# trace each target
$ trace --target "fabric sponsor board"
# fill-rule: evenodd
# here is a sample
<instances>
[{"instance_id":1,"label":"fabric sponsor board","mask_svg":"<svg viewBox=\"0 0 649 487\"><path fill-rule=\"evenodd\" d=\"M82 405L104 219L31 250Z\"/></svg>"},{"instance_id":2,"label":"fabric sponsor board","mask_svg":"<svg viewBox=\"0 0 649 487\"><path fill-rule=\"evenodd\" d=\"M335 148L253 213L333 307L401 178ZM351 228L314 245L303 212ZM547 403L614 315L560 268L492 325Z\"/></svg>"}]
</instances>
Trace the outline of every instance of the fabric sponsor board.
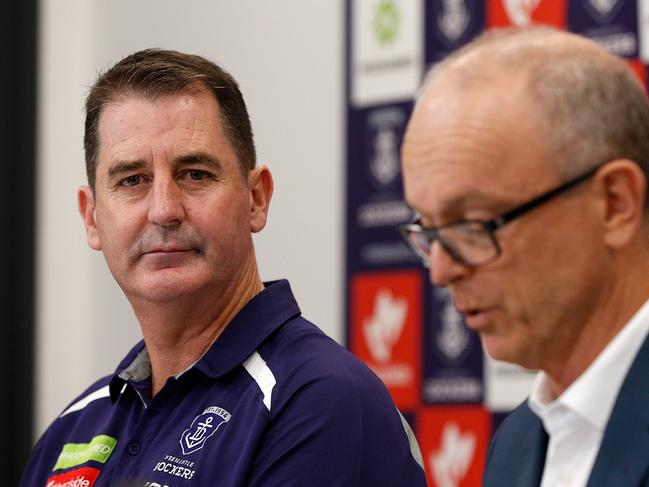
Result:
<instances>
[{"instance_id":1,"label":"fabric sponsor board","mask_svg":"<svg viewBox=\"0 0 649 487\"><path fill-rule=\"evenodd\" d=\"M505 412L510 411L521 403L530 394L533 383L536 376L536 372L527 370L519 366L501 361L497 361L484 354L485 360L484 365L485 375L485 405L492 411L496 411Z\"/></svg>"},{"instance_id":2,"label":"fabric sponsor board","mask_svg":"<svg viewBox=\"0 0 649 487\"><path fill-rule=\"evenodd\" d=\"M638 30L638 5L636 0L575 0L568 3L568 30L580 34L592 39L613 54L629 58L637 58L639 53Z\"/></svg>"},{"instance_id":3,"label":"fabric sponsor board","mask_svg":"<svg viewBox=\"0 0 649 487\"><path fill-rule=\"evenodd\" d=\"M444 403L481 402L483 398L483 352L478 336L464 325L462 316L457 312L447 290L428 285L428 304L424 327L424 367L423 390L424 402L431 404Z\"/></svg>"},{"instance_id":4,"label":"fabric sponsor board","mask_svg":"<svg viewBox=\"0 0 649 487\"><path fill-rule=\"evenodd\" d=\"M486 4L487 12L487 27L526 26L533 24L540 24L551 25L560 28L565 28L566 22L566 1L571 2L568 0L487 0Z\"/></svg>"},{"instance_id":5,"label":"fabric sponsor board","mask_svg":"<svg viewBox=\"0 0 649 487\"><path fill-rule=\"evenodd\" d=\"M416 264L416 259L402 242L396 227L411 218L413 212L403 200L400 153L400 148L408 117L412 108L411 101L359 110L350 110L348 128L350 133L363 134L348 145L348 158L351 162L347 170L347 263L349 272L398 265Z\"/></svg>"},{"instance_id":6,"label":"fabric sponsor board","mask_svg":"<svg viewBox=\"0 0 649 487\"><path fill-rule=\"evenodd\" d=\"M483 0L440 0L426 3L426 26L428 30L426 37L426 64L434 63L450 52L462 46L484 29L485 19L485 12Z\"/></svg>"},{"instance_id":7,"label":"fabric sponsor board","mask_svg":"<svg viewBox=\"0 0 649 487\"><path fill-rule=\"evenodd\" d=\"M420 403L421 360L420 346L421 338L421 311L422 277L419 271L399 271L400 272L365 273L354 276L351 281L351 317L350 348L352 352L372 368L386 385L398 407L402 409L412 409Z\"/></svg>"},{"instance_id":8,"label":"fabric sponsor board","mask_svg":"<svg viewBox=\"0 0 649 487\"><path fill-rule=\"evenodd\" d=\"M423 0L352 0L351 45L351 100L353 105L360 107L412 98L420 85L423 68Z\"/></svg>"},{"instance_id":9,"label":"fabric sponsor board","mask_svg":"<svg viewBox=\"0 0 649 487\"><path fill-rule=\"evenodd\" d=\"M85 467L49 477L45 486L46 487L92 487L100 473L99 469L91 467Z\"/></svg>"},{"instance_id":10,"label":"fabric sponsor board","mask_svg":"<svg viewBox=\"0 0 649 487\"><path fill-rule=\"evenodd\" d=\"M489 438L491 434L491 422L489 414L480 406L459 406L455 407L427 407L420 411L417 418L417 428L420 445L426 468L429 487L475 487L480 485Z\"/></svg>"},{"instance_id":11,"label":"fabric sponsor board","mask_svg":"<svg viewBox=\"0 0 649 487\"><path fill-rule=\"evenodd\" d=\"M113 452L117 442L116 438L106 435L97 435L91 439L90 443L68 443L64 445L55 465L53 470L65 469L80 465L91 460L100 463L105 463Z\"/></svg>"}]
</instances>

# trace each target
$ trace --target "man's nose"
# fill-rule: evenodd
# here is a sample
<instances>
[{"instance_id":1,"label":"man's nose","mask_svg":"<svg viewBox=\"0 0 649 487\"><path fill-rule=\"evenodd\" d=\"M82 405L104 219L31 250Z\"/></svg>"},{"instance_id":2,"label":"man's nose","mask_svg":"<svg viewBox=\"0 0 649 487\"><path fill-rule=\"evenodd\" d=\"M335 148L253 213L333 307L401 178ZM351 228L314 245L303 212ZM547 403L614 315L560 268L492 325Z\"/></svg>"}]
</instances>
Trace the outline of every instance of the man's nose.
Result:
<instances>
[{"instance_id":1,"label":"man's nose","mask_svg":"<svg viewBox=\"0 0 649 487\"><path fill-rule=\"evenodd\" d=\"M164 226L170 226L179 224L185 217L183 194L173 178L165 175L155 177L151 190L148 217L150 222Z\"/></svg>"},{"instance_id":2,"label":"man's nose","mask_svg":"<svg viewBox=\"0 0 649 487\"><path fill-rule=\"evenodd\" d=\"M431 246L429 261L429 276L431 283L437 286L442 287L446 286L467 275L469 268L465 265L459 262L441 245L439 241L435 241Z\"/></svg>"}]
</instances>

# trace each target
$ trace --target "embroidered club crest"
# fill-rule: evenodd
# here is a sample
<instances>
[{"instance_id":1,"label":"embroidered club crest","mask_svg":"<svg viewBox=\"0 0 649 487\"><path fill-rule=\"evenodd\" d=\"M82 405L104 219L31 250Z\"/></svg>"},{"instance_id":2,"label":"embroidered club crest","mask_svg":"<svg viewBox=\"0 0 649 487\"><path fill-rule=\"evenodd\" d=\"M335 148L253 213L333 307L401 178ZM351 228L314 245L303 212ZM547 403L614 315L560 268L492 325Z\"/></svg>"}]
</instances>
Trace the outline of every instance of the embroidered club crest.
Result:
<instances>
[{"instance_id":1,"label":"embroidered club crest","mask_svg":"<svg viewBox=\"0 0 649 487\"><path fill-rule=\"evenodd\" d=\"M216 406L212 406L205 409L203 413L195 417L190 427L183 432L180 439L181 447L184 455L188 455L198 450L202 449L206 442L216 431L222 424L227 422L231 419L231 414L222 408Z\"/></svg>"}]
</instances>

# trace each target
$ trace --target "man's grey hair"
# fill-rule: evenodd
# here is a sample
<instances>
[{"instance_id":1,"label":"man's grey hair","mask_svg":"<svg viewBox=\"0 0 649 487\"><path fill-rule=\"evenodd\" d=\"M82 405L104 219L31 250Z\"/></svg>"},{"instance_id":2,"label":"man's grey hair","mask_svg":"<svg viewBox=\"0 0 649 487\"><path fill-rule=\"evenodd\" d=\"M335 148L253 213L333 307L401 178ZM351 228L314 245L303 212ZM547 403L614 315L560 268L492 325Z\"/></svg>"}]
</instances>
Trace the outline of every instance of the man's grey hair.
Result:
<instances>
[{"instance_id":1,"label":"man's grey hair","mask_svg":"<svg viewBox=\"0 0 649 487\"><path fill-rule=\"evenodd\" d=\"M561 176L568 178L606 161L618 158L630 159L639 165L649 180L649 102L644 88L625 61L607 52L593 42L579 36L547 27L498 29L486 32L433 67L421 91L426 92L441 74L455 75L457 89L479 89L502 79L522 80L534 111L530 116L537 119L540 132L545 134L548 153L553 157Z\"/></svg>"}]
</instances>

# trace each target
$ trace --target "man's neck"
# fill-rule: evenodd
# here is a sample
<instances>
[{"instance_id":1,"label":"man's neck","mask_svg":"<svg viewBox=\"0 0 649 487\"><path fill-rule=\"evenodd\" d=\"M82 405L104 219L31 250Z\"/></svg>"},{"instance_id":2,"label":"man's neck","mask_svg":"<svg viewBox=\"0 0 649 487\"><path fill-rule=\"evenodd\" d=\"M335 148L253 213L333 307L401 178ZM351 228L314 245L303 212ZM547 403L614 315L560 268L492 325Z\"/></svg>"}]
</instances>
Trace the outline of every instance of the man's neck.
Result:
<instances>
[{"instance_id":1,"label":"man's neck","mask_svg":"<svg viewBox=\"0 0 649 487\"><path fill-rule=\"evenodd\" d=\"M136 315L140 323L151 363L152 375L152 396L156 395L162 388L169 377L175 376L185 371L201 357L216 340L236 315L253 297L263 290L264 286L258 274L254 258L242 268L239 275L226 289L205 291L199 296L184 297L174 302L158 303L132 303Z\"/></svg>"},{"instance_id":2,"label":"man's neck","mask_svg":"<svg viewBox=\"0 0 649 487\"><path fill-rule=\"evenodd\" d=\"M580 329L580 333L569 343L565 342L565 349L556 349L554 356L542 368L548 376L550 389L554 398L562 394L592 363L610 342L624 327L649 297L649 283L636 270L624 274L615 276L613 283L592 307L588 320L588 324Z\"/></svg>"}]
</instances>

